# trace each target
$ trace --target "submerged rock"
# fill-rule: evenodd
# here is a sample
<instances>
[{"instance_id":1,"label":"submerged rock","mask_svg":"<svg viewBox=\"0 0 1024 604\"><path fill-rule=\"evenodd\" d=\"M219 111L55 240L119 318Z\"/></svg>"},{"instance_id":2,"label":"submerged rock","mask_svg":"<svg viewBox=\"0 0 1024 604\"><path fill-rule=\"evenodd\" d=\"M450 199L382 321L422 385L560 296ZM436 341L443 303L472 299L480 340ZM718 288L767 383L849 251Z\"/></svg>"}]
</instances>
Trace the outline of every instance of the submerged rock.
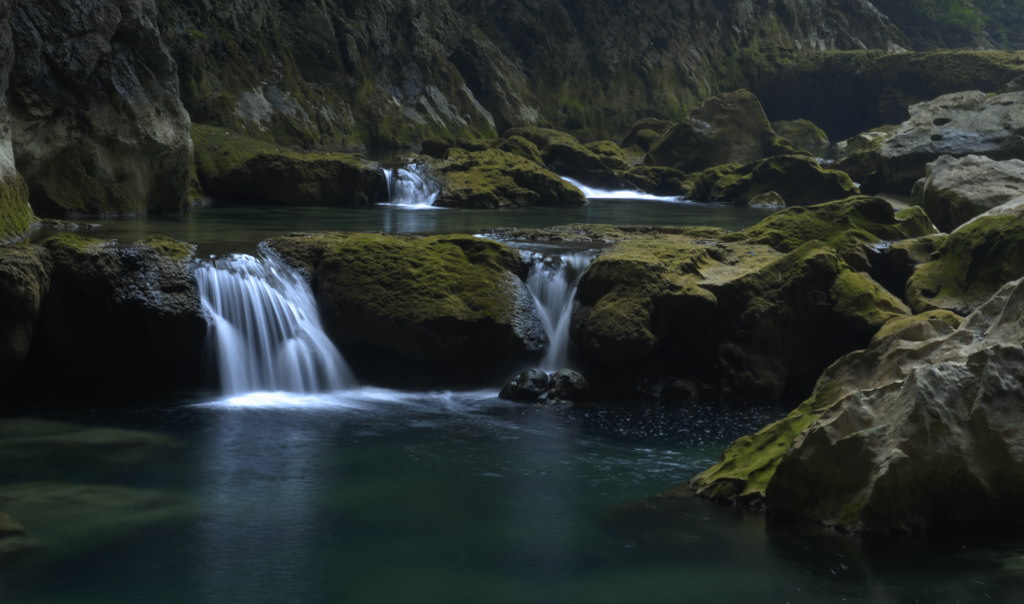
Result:
<instances>
[{"instance_id":1,"label":"submerged rock","mask_svg":"<svg viewBox=\"0 0 1024 604\"><path fill-rule=\"evenodd\" d=\"M519 276L525 270L519 253L497 242L464 235L421 237L388 235L327 233L323 234L294 234L269 240L268 245L290 263L312 275L313 290L321 310L325 327L359 375L393 384L414 383L424 384L481 383L538 352L544 338L534 312L532 299Z\"/></svg>"},{"instance_id":2,"label":"submerged rock","mask_svg":"<svg viewBox=\"0 0 1024 604\"><path fill-rule=\"evenodd\" d=\"M544 371L537 369L530 369L518 374L503 386L499 394L500 398L517 402L537 402L548 389L551 381L550 376Z\"/></svg>"},{"instance_id":3,"label":"submerged rock","mask_svg":"<svg viewBox=\"0 0 1024 604\"><path fill-rule=\"evenodd\" d=\"M694 479L692 486L707 497L764 502L770 510L804 517L849 531L896 532L974 528L1019 529L1024 523L1019 503L1024 493L1024 443L1017 427L1023 421L1019 387L1024 377L1024 283L1021 279L1006 285L958 326L959 318L941 311L905 321L879 334L866 350L852 353L834 364L819 380L813 396L783 420L735 443L726 451L723 461Z\"/></svg>"},{"instance_id":4,"label":"submerged rock","mask_svg":"<svg viewBox=\"0 0 1024 604\"><path fill-rule=\"evenodd\" d=\"M191 135L195 141L196 171L200 183L206 193L222 202L244 204L329 206L361 206L387 201L387 187L383 172L376 164L349 154L330 152L297 152L233 133L222 128L194 124Z\"/></svg>"},{"instance_id":5,"label":"submerged rock","mask_svg":"<svg viewBox=\"0 0 1024 604\"><path fill-rule=\"evenodd\" d=\"M748 164L768 156L798 152L795 148L773 131L757 98L747 90L739 90L734 92L724 93L705 101L651 145L648 155L649 163L675 168L687 172L698 171L724 164Z\"/></svg>"},{"instance_id":6,"label":"submerged rock","mask_svg":"<svg viewBox=\"0 0 1024 604\"><path fill-rule=\"evenodd\" d=\"M538 369L530 369L520 373L504 385L499 394L500 398L517 402L534 403L561 403L585 401L591 394L591 387L585 376L579 372L569 369L560 369L550 374Z\"/></svg>"},{"instance_id":7,"label":"submerged rock","mask_svg":"<svg viewBox=\"0 0 1024 604\"><path fill-rule=\"evenodd\" d=\"M961 158L945 155L926 165L926 176L915 183L912 194L912 203L922 206L936 226L945 231L953 230L978 215L1015 199L1024 197L1024 161L1017 159L998 161L983 156L969 155Z\"/></svg>"}]
</instances>

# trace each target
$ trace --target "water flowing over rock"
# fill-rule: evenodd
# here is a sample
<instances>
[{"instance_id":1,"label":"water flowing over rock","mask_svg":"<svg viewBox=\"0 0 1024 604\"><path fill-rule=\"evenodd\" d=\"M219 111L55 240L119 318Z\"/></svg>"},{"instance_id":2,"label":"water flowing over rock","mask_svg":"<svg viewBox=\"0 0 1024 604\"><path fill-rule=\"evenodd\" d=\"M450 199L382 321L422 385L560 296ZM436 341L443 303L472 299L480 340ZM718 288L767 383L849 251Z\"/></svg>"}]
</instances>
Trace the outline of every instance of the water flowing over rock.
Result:
<instances>
[{"instance_id":1,"label":"water flowing over rock","mask_svg":"<svg viewBox=\"0 0 1024 604\"><path fill-rule=\"evenodd\" d=\"M440 192L440 187L430 173L429 168L426 164L414 162L402 167L384 171L388 182L388 202L395 205L429 207L433 206Z\"/></svg>"},{"instance_id":2,"label":"water flowing over rock","mask_svg":"<svg viewBox=\"0 0 1024 604\"><path fill-rule=\"evenodd\" d=\"M271 257L257 258L246 255L236 255L204 263L195 271L204 307L210 321L212 341L223 391L227 394L237 394L261 390L280 390L296 392L311 392L341 389L355 385L355 379L341 355L322 328L316 303L308 285L299 274L283 263Z\"/></svg>"},{"instance_id":3,"label":"water flowing over rock","mask_svg":"<svg viewBox=\"0 0 1024 604\"><path fill-rule=\"evenodd\" d=\"M533 296L548 340L544 355L539 368L545 371L554 371L567 366L568 362L570 326L577 288L582 275L593 258L593 254L581 253L556 256L534 255L529 275L526 280L527 287Z\"/></svg>"}]
</instances>

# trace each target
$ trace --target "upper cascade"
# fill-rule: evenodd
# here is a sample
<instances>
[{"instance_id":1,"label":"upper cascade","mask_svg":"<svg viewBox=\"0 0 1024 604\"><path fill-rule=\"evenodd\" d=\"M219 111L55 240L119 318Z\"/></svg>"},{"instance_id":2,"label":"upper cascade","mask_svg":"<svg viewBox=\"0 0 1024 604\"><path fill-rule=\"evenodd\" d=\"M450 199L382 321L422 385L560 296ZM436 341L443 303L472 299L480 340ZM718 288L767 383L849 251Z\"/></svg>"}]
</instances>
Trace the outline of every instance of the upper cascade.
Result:
<instances>
[{"instance_id":1,"label":"upper cascade","mask_svg":"<svg viewBox=\"0 0 1024 604\"><path fill-rule=\"evenodd\" d=\"M277 259L237 254L202 263L196 271L201 300L209 321L211 336L208 340L215 350L215 358L224 394L236 394L264 390L299 392L329 391L355 387L356 380L342 356L323 330L315 300L308 285L299 274Z\"/></svg>"},{"instance_id":2,"label":"upper cascade","mask_svg":"<svg viewBox=\"0 0 1024 604\"><path fill-rule=\"evenodd\" d=\"M552 256L536 253L531 256L533 263L526 281L527 287L532 294L548 340L548 344L540 366L544 371L553 371L567 366L569 354L569 330L576 291L582 275L593 259L593 254L582 252Z\"/></svg>"},{"instance_id":3,"label":"upper cascade","mask_svg":"<svg viewBox=\"0 0 1024 604\"><path fill-rule=\"evenodd\" d=\"M411 163L404 167L384 171L387 182L389 203L396 205L422 207L432 207L440 192L440 187L436 180L429 174L429 169L426 164L418 163Z\"/></svg>"}]
</instances>

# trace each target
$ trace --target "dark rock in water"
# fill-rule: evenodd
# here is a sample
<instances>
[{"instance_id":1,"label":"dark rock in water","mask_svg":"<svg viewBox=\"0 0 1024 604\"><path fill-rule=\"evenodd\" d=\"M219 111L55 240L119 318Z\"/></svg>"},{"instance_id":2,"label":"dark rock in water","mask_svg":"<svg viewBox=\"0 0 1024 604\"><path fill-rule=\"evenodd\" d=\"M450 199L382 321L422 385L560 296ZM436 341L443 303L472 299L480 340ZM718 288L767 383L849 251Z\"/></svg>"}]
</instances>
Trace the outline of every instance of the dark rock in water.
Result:
<instances>
[{"instance_id":1,"label":"dark rock in water","mask_svg":"<svg viewBox=\"0 0 1024 604\"><path fill-rule=\"evenodd\" d=\"M867 349L850 354L829 368L819 381L812 396L785 419L731 445L722 462L695 478L691 486L710 498L763 501L771 511L799 516L853 532L912 532L948 529L1021 529L1024 523L1019 504L1024 493L1024 445L1018 426L1023 421L1020 391L1024 376L1024 280L1009 282L961 323L959 318L943 310L899 319L878 334Z\"/></svg>"},{"instance_id":2,"label":"dark rock in water","mask_svg":"<svg viewBox=\"0 0 1024 604\"><path fill-rule=\"evenodd\" d=\"M962 158L942 156L927 165L925 177L915 183L912 194L912 203L923 207L937 227L945 231L952 230L984 212L1024 196L1024 161L1017 159L998 161L982 156L969 155Z\"/></svg>"},{"instance_id":3,"label":"dark rock in water","mask_svg":"<svg viewBox=\"0 0 1024 604\"><path fill-rule=\"evenodd\" d=\"M135 214L158 210L178 210L186 206L191 166L191 144L188 137L189 117L180 99L176 66L161 38L156 3L142 0L115 0L97 3L71 3L47 0L14 4L10 20L14 60L6 93L13 129L13 153L19 170L28 182L31 200L37 215L62 217L68 213Z\"/></svg>"},{"instance_id":4,"label":"dark rock in water","mask_svg":"<svg viewBox=\"0 0 1024 604\"><path fill-rule=\"evenodd\" d=\"M309 273L326 329L360 377L394 385L419 384L485 383L535 355L543 341L541 326L527 318L534 316L533 302L520 276L526 269L518 252L498 242L465 235L418 237L390 235L325 233L321 234L294 234L269 240L268 245L286 261Z\"/></svg>"},{"instance_id":5,"label":"dark rock in water","mask_svg":"<svg viewBox=\"0 0 1024 604\"><path fill-rule=\"evenodd\" d=\"M551 374L550 379L550 387L548 393L549 398L560 400L578 402L586 399L591 393L590 384L582 374L576 371L569 369L560 369Z\"/></svg>"},{"instance_id":6,"label":"dark rock in water","mask_svg":"<svg viewBox=\"0 0 1024 604\"><path fill-rule=\"evenodd\" d=\"M197 176L206 193L223 202L245 204L324 206L361 206L387 201L387 185L381 168L376 164L348 154L328 152L306 153L289 150L210 126L193 125L192 134L195 144Z\"/></svg>"},{"instance_id":7,"label":"dark rock in water","mask_svg":"<svg viewBox=\"0 0 1024 604\"><path fill-rule=\"evenodd\" d=\"M519 374L503 386L499 394L500 398L517 402L537 402L547 392L551 382L550 376L544 371L537 369L529 369Z\"/></svg>"},{"instance_id":8,"label":"dark rock in water","mask_svg":"<svg viewBox=\"0 0 1024 604\"><path fill-rule=\"evenodd\" d=\"M690 179L691 185L690 197L698 201L728 201L738 205L747 205L756 197L771 192L781 197L787 206L804 206L845 198L858 193L858 189L847 174L841 171L825 168L812 158L805 156L779 155L754 162L745 166L730 164L709 168Z\"/></svg>"},{"instance_id":9,"label":"dark rock in water","mask_svg":"<svg viewBox=\"0 0 1024 604\"><path fill-rule=\"evenodd\" d=\"M0 246L0 385L6 384L13 379L30 350L40 306L50 286L50 263L47 255L36 247L28 245Z\"/></svg>"},{"instance_id":10,"label":"dark rock in water","mask_svg":"<svg viewBox=\"0 0 1024 604\"><path fill-rule=\"evenodd\" d=\"M747 90L738 90L708 99L651 145L648 155L649 163L675 168L687 172L693 172L724 164L748 164L765 157L800 152L774 132L757 98Z\"/></svg>"},{"instance_id":11,"label":"dark rock in water","mask_svg":"<svg viewBox=\"0 0 1024 604\"><path fill-rule=\"evenodd\" d=\"M68 388L83 392L128 393L143 388L150 391L196 383L207 328L196 286L187 266L195 247L157 235L127 247L117 247L111 243L67 233L44 240L40 254L51 267L49 288L38 311L27 370L31 375L44 374L48 379L40 387Z\"/></svg>"}]
</instances>

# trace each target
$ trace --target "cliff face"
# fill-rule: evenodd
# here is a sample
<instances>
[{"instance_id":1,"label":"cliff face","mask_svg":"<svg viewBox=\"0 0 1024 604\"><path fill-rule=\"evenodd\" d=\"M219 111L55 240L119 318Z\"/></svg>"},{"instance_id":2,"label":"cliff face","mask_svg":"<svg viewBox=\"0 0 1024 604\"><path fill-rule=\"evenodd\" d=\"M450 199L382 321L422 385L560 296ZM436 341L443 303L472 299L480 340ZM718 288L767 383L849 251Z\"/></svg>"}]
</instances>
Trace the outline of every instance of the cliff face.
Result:
<instances>
[{"instance_id":1,"label":"cliff face","mask_svg":"<svg viewBox=\"0 0 1024 604\"><path fill-rule=\"evenodd\" d=\"M622 135L637 117L677 118L709 93L743 84L747 75L782 55L820 49L889 48L901 41L898 32L865 0L673 0L657 3L610 0L242 0L231 2L208 0L0 0L0 75L10 73L0 119L0 176L15 187L0 208L0 218L22 231L32 215L24 211L25 187L11 169L10 156L27 183L32 207L38 215L142 213L185 206L191 164L190 121L219 125L287 145L349 147L416 145L426 137L490 137L512 126L539 124L572 130L587 138Z\"/></svg>"},{"instance_id":2,"label":"cliff face","mask_svg":"<svg viewBox=\"0 0 1024 604\"><path fill-rule=\"evenodd\" d=\"M827 49L890 48L902 41L899 34L866 0L734 0L730 2L675 0L653 4L636 1L584 0L429 0L425 1L313 0L283 4L280 0L253 0L215 7L206 0L161 0L161 30L179 65L184 102L196 121L217 122L278 141L342 146L407 144L428 135L472 136L493 134L511 126L541 123L594 136L621 135L638 116L678 117L698 100L722 87L740 83L744 72L780 53Z\"/></svg>"}]
</instances>

